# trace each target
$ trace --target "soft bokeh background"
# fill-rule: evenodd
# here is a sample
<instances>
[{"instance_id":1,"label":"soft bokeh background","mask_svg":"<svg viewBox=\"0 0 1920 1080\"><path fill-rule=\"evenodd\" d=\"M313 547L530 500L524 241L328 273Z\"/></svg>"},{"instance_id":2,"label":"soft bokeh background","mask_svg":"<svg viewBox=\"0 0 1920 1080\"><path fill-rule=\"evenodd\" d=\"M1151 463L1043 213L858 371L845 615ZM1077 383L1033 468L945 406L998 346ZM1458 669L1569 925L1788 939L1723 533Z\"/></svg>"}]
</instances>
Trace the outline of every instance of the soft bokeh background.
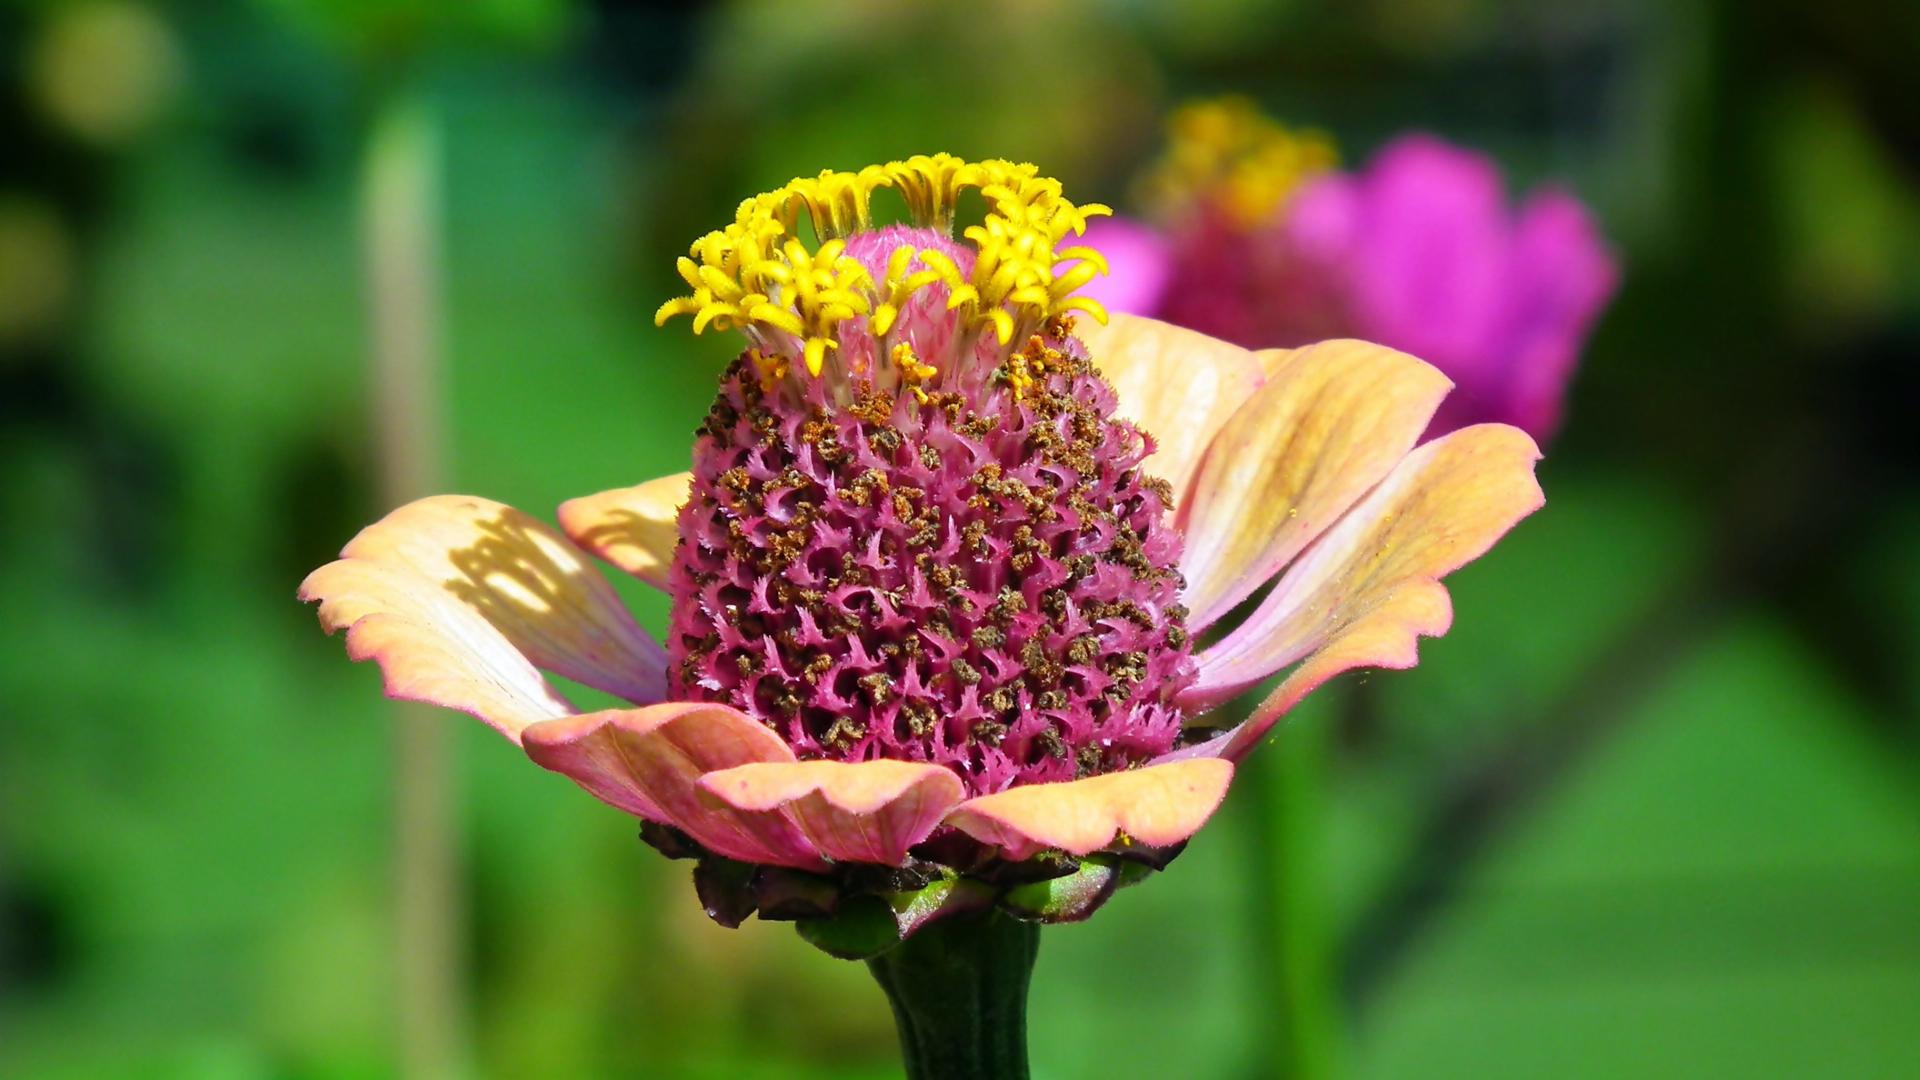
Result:
<instances>
[{"instance_id":1,"label":"soft bokeh background","mask_svg":"<svg viewBox=\"0 0 1920 1080\"><path fill-rule=\"evenodd\" d=\"M780 925L710 926L676 865L641 847L630 822L528 763L480 725L445 715L455 824L452 998L401 1006L434 980L398 983L393 861L396 713L293 598L294 583L386 508L371 411L358 218L368 134L382 116L410 116L417 160L437 167L446 327L439 454L444 485L532 508L677 469L729 342L650 326L678 253L744 196L796 174L929 150L1035 159L1080 197L1122 202L1176 102L1231 90L1336 136L1353 162L1399 130L1422 127L1497 155L1517 186L1559 175L1592 204L1623 259L1624 288L1589 350L1564 431L1542 471L1550 506L1453 582L1458 623L1413 672L1344 680L1299 712L1171 873L1120 896L1091 923L1045 934L1031 1023L1041 1076L1920 1076L1920 378L1920 7L1876 1L1608 0L1569 6L1483 0L1274 0L638 5L623 2L7 2L0 26L0 1076L269 1077L490 1076L891 1076L897 1067L885 1004L860 967L824 959ZM451 1015L441 1033L405 1033L396 1015ZM657 629L662 605L629 589Z\"/></svg>"}]
</instances>

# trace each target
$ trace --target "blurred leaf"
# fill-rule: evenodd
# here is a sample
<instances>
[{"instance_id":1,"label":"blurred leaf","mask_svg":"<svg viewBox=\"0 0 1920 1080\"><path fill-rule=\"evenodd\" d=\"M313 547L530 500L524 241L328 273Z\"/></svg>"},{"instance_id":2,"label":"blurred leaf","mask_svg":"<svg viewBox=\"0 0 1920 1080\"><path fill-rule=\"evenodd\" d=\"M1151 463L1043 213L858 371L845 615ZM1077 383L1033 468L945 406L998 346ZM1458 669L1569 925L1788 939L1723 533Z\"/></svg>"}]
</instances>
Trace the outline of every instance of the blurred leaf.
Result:
<instances>
[{"instance_id":1,"label":"blurred leaf","mask_svg":"<svg viewBox=\"0 0 1920 1080\"><path fill-rule=\"evenodd\" d=\"M1920 299L1920 209L1910 182L1844 97L1825 83L1807 81L1788 89L1771 148L1780 190L1779 199L1790 256L1786 263L1792 284L1809 317L1855 324L1886 311L1897 302Z\"/></svg>"},{"instance_id":2,"label":"blurred leaf","mask_svg":"<svg viewBox=\"0 0 1920 1080\"><path fill-rule=\"evenodd\" d=\"M1359 1056L1362 1076L1905 1075L1920 1066L1911 1032L1920 1021L1920 939L1911 915L1920 903L1920 805L1910 781L1847 721L1848 699L1767 623L1749 620L1705 649L1545 813L1526 823L1380 1004Z\"/></svg>"}]
</instances>

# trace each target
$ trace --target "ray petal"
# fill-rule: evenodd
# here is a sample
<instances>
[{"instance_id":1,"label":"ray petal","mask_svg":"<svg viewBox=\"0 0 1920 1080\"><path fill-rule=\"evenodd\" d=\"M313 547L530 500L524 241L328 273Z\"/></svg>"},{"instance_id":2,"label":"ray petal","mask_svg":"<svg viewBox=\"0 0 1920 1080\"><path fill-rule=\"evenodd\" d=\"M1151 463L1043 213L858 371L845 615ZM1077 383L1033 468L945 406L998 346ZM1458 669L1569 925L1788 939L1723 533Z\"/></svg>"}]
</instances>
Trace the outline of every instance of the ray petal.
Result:
<instances>
[{"instance_id":1,"label":"ray petal","mask_svg":"<svg viewBox=\"0 0 1920 1080\"><path fill-rule=\"evenodd\" d=\"M1115 313L1106 326L1082 319L1075 328L1101 374L1112 384L1119 400L1118 414L1154 438L1157 448L1144 465L1149 473L1167 480L1174 489L1176 510L1183 504L1205 449L1223 422L1261 385L1261 362L1250 351L1184 328L1146 318Z\"/></svg>"},{"instance_id":2,"label":"ray petal","mask_svg":"<svg viewBox=\"0 0 1920 1080\"><path fill-rule=\"evenodd\" d=\"M895 866L905 864L909 847L922 842L964 796L963 784L951 770L932 764L890 760L853 762L823 761L752 763L706 775L700 786L745 812L784 810L821 853L834 860Z\"/></svg>"},{"instance_id":3,"label":"ray petal","mask_svg":"<svg viewBox=\"0 0 1920 1080\"><path fill-rule=\"evenodd\" d=\"M1287 710L1330 677L1356 667L1405 668L1415 664L1418 637L1442 635L1451 623L1451 603L1439 579L1482 554L1517 522L1544 504L1534 472L1539 453L1531 437L1513 427L1489 424L1465 428L1420 447L1289 570L1248 620L1199 657L1200 679L1181 701L1193 709L1222 700L1289 664L1302 662L1241 727L1214 751L1238 758Z\"/></svg>"},{"instance_id":4,"label":"ray petal","mask_svg":"<svg viewBox=\"0 0 1920 1080\"><path fill-rule=\"evenodd\" d=\"M677 827L713 853L748 862L818 870L824 863L812 843L777 809L753 810L730 804L700 784L705 775L751 763L793 763L792 750L768 728L735 709L719 704L674 702L633 709L616 709L536 723L523 731L523 745L529 757L544 768L564 774L602 801L629 813Z\"/></svg>"},{"instance_id":5,"label":"ray petal","mask_svg":"<svg viewBox=\"0 0 1920 1080\"><path fill-rule=\"evenodd\" d=\"M299 589L302 600L319 601L321 622L330 631L348 627L351 655L379 661L392 696L433 702L473 713L513 739L526 724L574 711L534 669L538 668L644 704L664 694L664 651L644 633L584 554L551 527L503 504L469 496L436 496L404 505L357 535L342 551L342 558L310 574Z\"/></svg>"},{"instance_id":6,"label":"ray petal","mask_svg":"<svg viewBox=\"0 0 1920 1080\"><path fill-rule=\"evenodd\" d=\"M1274 375L1223 426L1208 449L1181 522L1187 540L1181 566L1189 581L1184 600L1191 610L1190 625L1203 629L1265 583L1386 475L1413 446L1451 384L1436 368L1403 353L1365 342L1338 339L1273 357Z\"/></svg>"},{"instance_id":7,"label":"ray petal","mask_svg":"<svg viewBox=\"0 0 1920 1080\"><path fill-rule=\"evenodd\" d=\"M564 532L577 544L620 569L664 591L678 537L677 514L688 497L692 473L682 472L636 485L569 500L558 508L558 518Z\"/></svg>"},{"instance_id":8,"label":"ray petal","mask_svg":"<svg viewBox=\"0 0 1920 1080\"><path fill-rule=\"evenodd\" d=\"M946 817L948 823L977 840L1001 848L1006 858L1018 861L1050 848L1080 855L1130 841L1157 848L1179 843L1197 831L1221 804L1234 771L1219 757L1204 757L1062 782L1025 785L966 801Z\"/></svg>"}]
</instances>

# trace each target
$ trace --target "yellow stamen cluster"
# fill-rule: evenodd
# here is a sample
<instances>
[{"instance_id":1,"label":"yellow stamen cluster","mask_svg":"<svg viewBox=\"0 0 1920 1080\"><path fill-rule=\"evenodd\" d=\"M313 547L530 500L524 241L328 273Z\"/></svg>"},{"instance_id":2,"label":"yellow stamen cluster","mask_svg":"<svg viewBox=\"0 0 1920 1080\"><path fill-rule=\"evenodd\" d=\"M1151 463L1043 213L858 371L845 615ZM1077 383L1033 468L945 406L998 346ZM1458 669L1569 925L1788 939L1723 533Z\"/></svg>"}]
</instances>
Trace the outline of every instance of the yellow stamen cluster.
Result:
<instances>
[{"instance_id":1,"label":"yellow stamen cluster","mask_svg":"<svg viewBox=\"0 0 1920 1080\"><path fill-rule=\"evenodd\" d=\"M701 237L677 266L692 293L667 301L656 312L657 325L677 315L691 315L694 330L740 328L752 339L763 381L786 377L786 359L799 359L811 376L820 376L828 355L840 349L840 325L862 316L881 349L907 303L921 290L939 282L947 289L947 306L971 333L990 327L1003 346L1022 330L1079 310L1103 321L1106 314L1097 302L1073 294L1107 266L1098 252L1083 246L1059 247L1068 236L1082 234L1090 217L1112 212L1101 204L1076 205L1063 196L1059 181L1039 175L1036 166L995 159L971 163L944 153L843 172L826 171L742 202L731 225ZM977 253L969 274L942 251L903 245L889 256L883 281L875 282L865 266L845 254L846 237L872 228L872 198L882 187L896 191L915 225L951 232L960 195L976 189L988 204L984 221L963 231ZM903 383L916 391L939 370L896 344L889 354ZM802 211L816 239L813 247L800 235Z\"/></svg>"},{"instance_id":2,"label":"yellow stamen cluster","mask_svg":"<svg viewBox=\"0 0 1920 1080\"><path fill-rule=\"evenodd\" d=\"M1169 144L1163 158L1145 180L1147 201L1176 211L1199 201L1209 201L1221 207L1238 226L1253 226L1267 221L1303 181L1338 164L1338 155L1330 137L1315 131L1292 131L1265 116L1253 102L1241 97L1226 97L1188 104L1175 111L1168 124Z\"/></svg>"}]
</instances>

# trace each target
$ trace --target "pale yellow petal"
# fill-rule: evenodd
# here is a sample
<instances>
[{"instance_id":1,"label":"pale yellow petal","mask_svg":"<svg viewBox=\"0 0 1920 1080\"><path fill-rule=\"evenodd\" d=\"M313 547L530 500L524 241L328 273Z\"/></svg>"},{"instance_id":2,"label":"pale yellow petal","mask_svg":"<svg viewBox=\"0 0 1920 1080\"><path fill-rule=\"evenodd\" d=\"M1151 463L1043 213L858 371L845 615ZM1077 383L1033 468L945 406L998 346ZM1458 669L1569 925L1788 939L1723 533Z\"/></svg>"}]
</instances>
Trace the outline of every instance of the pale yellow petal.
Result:
<instances>
[{"instance_id":1,"label":"pale yellow petal","mask_svg":"<svg viewBox=\"0 0 1920 1080\"><path fill-rule=\"evenodd\" d=\"M1204 628L1248 596L1329 527L1412 448L1452 383L1435 368L1406 354L1362 341L1328 341L1270 358L1275 373L1219 429L1199 469L1190 499L1180 518L1186 543L1181 565L1189 583L1183 598L1191 610L1190 626Z\"/></svg>"},{"instance_id":2,"label":"pale yellow petal","mask_svg":"<svg viewBox=\"0 0 1920 1080\"><path fill-rule=\"evenodd\" d=\"M1154 438L1158 450L1145 461L1145 470L1173 485L1176 509L1182 505L1206 448L1219 426L1260 386L1262 374L1254 353L1188 329L1138 316L1114 314L1104 328L1089 318L1078 321L1075 330L1101 374L1113 385L1119 402L1118 414Z\"/></svg>"},{"instance_id":3,"label":"pale yellow petal","mask_svg":"<svg viewBox=\"0 0 1920 1080\"><path fill-rule=\"evenodd\" d=\"M320 622L329 633L346 629L348 655L356 661L375 660L381 669L387 694L395 699L428 702L472 714L516 742L527 725L574 711L515 645L475 609L438 585L407 571L359 560L339 560L314 571L301 585L300 598L319 602Z\"/></svg>"},{"instance_id":4,"label":"pale yellow petal","mask_svg":"<svg viewBox=\"0 0 1920 1080\"><path fill-rule=\"evenodd\" d=\"M355 657L379 660L392 696L431 701L473 713L515 739L527 723L573 711L534 669L542 669L644 704L664 695L664 652L642 631L585 555L549 526L503 504L468 496L436 496L405 505L360 533L343 550L342 559L316 571L302 584L301 597L321 602L321 619L329 631L349 627L349 646Z\"/></svg>"},{"instance_id":5,"label":"pale yellow petal","mask_svg":"<svg viewBox=\"0 0 1920 1080\"><path fill-rule=\"evenodd\" d=\"M1518 521L1544 504L1532 469L1540 454L1530 436L1507 425L1481 425L1462 429L1419 448L1291 569L1247 621L1200 657L1201 680L1182 700L1195 706L1226 697L1290 663L1305 658L1221 750L1232 757L1245 753L1287 709L1330 677L1356 667L1405 668L1417 662L1417 638L1443 634L1451 622L1451 604L1440 578L1482 554Z\"/></svg>"}]
</instances>

